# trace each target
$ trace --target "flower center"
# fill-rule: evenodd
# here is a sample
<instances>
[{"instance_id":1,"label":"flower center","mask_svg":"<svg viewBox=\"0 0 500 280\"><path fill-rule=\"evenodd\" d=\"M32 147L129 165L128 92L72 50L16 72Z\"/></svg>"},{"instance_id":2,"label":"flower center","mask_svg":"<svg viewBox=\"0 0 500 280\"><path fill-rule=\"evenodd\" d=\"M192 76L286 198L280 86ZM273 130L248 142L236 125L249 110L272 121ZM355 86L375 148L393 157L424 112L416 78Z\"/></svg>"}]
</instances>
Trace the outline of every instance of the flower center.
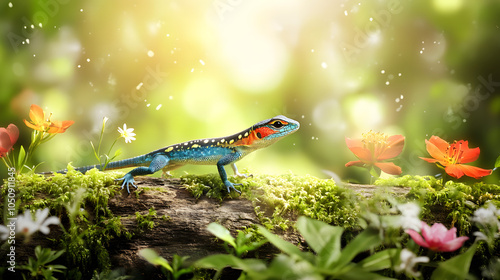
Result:
<instances>
[{"instance_id":1,"label":"flower center","mask_svg":"<svg viewBox=\"0 0 500 280\"><path fill-rule=\"evenodd\" d=\"M362 139L361 141L366 149L370 150L374 155L378 155L382 153L387 147L388 136L382 133L376 132L378 133L376 133L371 130L369 132L365 133L362 134Z\"/></svg>"},{"instance_id":2,"label":"flower center","mask_svg":"<svg viewBox=\"0 0 500 280\"><path fill-rule=\"evenodd\" d=\"M450 165L455 164L460 164L462 157L464 151L463 151L462 147L464 140L459 140L461 141L456 141L449 146L446 150L447 157L446 160Z\"/></svg>"}]
</instances>

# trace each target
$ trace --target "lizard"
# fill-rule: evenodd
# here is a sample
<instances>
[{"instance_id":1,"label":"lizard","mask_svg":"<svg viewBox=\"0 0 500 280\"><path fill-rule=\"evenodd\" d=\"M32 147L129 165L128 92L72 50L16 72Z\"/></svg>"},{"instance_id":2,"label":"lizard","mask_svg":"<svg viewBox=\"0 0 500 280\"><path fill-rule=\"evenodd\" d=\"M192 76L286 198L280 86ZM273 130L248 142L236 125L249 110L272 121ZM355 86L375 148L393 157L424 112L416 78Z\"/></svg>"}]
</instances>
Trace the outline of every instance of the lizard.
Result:
<instances>
[{"instance_id":1,"label":"lizard","mask_svg":"<svg viewBox=\"0 0 500 280\"><path fill-rule=\"evenodd\" d=\"M89 170L95 168L102 170L107 170L136 167L115 181L122 181L121 189L125 187L130 194L130 185L137 188L134 176L153 174L160 170L166 172L180 167L186 165L216 165L220 177L228 192L232 189L237 192L242 193L234 187L241 184L235 184L229 181L224 166L231 165L235 175L241 177L247 177L246 175L239 173L235 163L253 151L266 147L274 143L288 135L298 130L300 126L299 122L281 115L272 118L260 121L249 128L235 134L229 136L217 138L208 138L184 142L172 145L138 156L108 163L105 167L101 164L75 168L75 170L84 173Z\"/></svg>"}]
</instances>

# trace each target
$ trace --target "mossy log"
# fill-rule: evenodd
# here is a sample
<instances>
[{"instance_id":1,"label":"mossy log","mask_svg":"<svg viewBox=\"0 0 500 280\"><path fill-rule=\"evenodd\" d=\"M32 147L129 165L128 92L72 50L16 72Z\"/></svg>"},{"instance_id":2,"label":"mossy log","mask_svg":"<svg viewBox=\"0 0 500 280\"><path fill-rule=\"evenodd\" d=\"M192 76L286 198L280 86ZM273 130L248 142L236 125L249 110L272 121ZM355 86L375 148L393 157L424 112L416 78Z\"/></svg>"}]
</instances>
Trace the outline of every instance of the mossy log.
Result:
<instances>
[{"instance_id":1,"label":"mossy log","mask_svg":"<svg viewBox=\"0 0 500 280\"><path fill-rule=\"evenodd\" d=\"M154 229L146 229L140 234L130 240L122 238L112 240L109 251L113 267L123 267L143 270L147 265L138 255L139 250L145 248L154 248L160 255L170 259L175 254L182 256L188 256L193 260L216 253L225 253L224 248L216 238L205 229L212 222L217 222L228 229L235 235L236 231L244 229L260 223L255 211L255 207L251 201L241 197L231 199L219 200L205 197L195 198L186 189L181 179L164 179L148 177L141 177L137 179L139 188L146 189L137 196L123 192L109 200L109 208L116 215L121 217L122 223L129 232L137 229L136 211L145 216L152 207L156 210L158 218L165 215L166 219L156 218ZM369 197L375 190L377 186L348 184L346 186ZM300 236L292 230L278 232L284 239L295 244L301 243ZM271 246L265 246L258 251L261 257L277 253L276 249ZM407 192L406 188L397 188L396 193Z\"/></svg>"},{"instance_id":2,"label":"mossy log","mask_svg":"<svg viewBox=\"0 0 500 280\"><path fill-rule=\"evenodd\" d=\"M206 230L212 221L223 225L235 236L237 231L252 227L256 224L264 224L284 239L305 249L302 237L292 228L298 216L303 215L343 227L352 234L359 230L358 219L361 204L375 207L375 211L386 203L384 195L397 196L404 200L418 200L423 208L422 219L429 222L442 222L448 227L457 225L460 235L468 234L470 229L469 218L473 211L488 201L500 199L500 186L480 183L470 186L465 184L449 182L445 184L431 177L405 176L388 180L379 180L376 185L343 184L338 186L331 180L318 179L312 176L296 176L292 174L277 176L267 176L261 175L245 179L230 178L235 182L242 183L242 195L232 192L228 195L217 174L209 174L201 176L187 175L179 179L165 179L145 176L136 178L139 187L129 194L115 185L113 180L123 174L105 173L93 170L84 175L74 171L45 178L39 175L20 177L17 186L21 209L36 209L51 208L51 214L59 216L65 229L74 228L69 226L66 204L73 202L79 190L86 191L78 207L85 207L85 217L79 218L76 226L85 236L76 239L56 226L51 226L51 233L47 236L37 232L30 242L16 245L17 262L22 265L33 253L36 245L57 250L64 249L63 238L73 246L67 253L66 261L85 269L84 277L106 269L126 268L126 274L145 277L158 274L158 270L144 261L138 254L140 249L151 248L167 259L172 260L173 255L188 256L190 262L211 254L226 253L223 243ZM267 244L247 256L258 254L259 258L270 258L279 250Z\"/></svg>"}]
</instances>

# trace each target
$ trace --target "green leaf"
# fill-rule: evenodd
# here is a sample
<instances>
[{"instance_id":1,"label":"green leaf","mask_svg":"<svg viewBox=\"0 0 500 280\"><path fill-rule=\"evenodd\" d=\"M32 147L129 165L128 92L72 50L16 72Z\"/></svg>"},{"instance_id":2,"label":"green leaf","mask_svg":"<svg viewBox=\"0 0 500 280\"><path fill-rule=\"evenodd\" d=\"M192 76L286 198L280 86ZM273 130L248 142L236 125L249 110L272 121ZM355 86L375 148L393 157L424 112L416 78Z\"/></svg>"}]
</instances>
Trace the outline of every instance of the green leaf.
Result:
<instances>
[{"instance_id":1,"label":"green leaf","mask_svg":"<svg viewBox=\"0 0 500 280\"><path fill-rule=\"evenodd\" d=\"M20 146L18 158L18 165L19 169L17 170L21 170L20 169L24 163L25 158L26 154L25 150L23 146Z\"/></svg>"},{"instance_id":2,"label":"green leaf","mask_svg":"<svg viewBox=\"0 0 500 280\"><path fill-rule=\"evenodd\" d=\"M496 168L500 167L500 156L498 157L497 158L495 164L494 168L495 167Z\"/></svg>"},{"instance_id":3,"label":"green leaf","mask_svg":"<svg viewBox=\"0 0 500 280\"><path fill-rule=\"evenodd\" d=\"M173 269L172 268L169 264L167 260L157 254L153 249L147 248L139 251L139 255L142 257L148 262L154 265L159 265L163 267L169 271L173 273Z\"/></svg>"},{"instance_id":4,"label":"green leaf","mask_svg":"<svg viewBox=\"0 0 500 280\"><path fill-rule=\"evenodd\" d=\"M307 254L303 252L298 248L292 244L288 242L285 241L276 235L275 235L270 232L264 227L260 225L257 225L258 229L259 227L259 232L266 238L267 238L269 242L285 253L291 256L295 256L301 259L306 260L312 262L312 260L311 255Z\"/></svg>"},{"instance_id":5,"label":"green leaf","mask_svg":"<svg viewBox=\"0 0 500 280\"><path fill-rule=\"evenodd\" d=\"M375 247L381 244L382 240L379 234L378 230L372 228L368 228L358 235L350 242L346 246L342 251L339 260L329 268L336 268L333 270L338 271L351 262L354 257L360 253Z\"/></svg>"},{"instance_id":6,"label":"green leaf","mask_svg":"<svg viewBox=\"0 0 500 280\"><path fill-rule=\"evenodd\" d=\"M318 255L317 264L321 267L327 268L333 263L337 261L340 256L341 250L341 237L344 229L340 227L335 227L320 221L305 217L299 217L296 224L297 228L305 239L307 243Z\"/></svg>"},{"instance_id":7,"label":"green leaf","mask_svg":"<svg viewBox=\"0 0 500 280\"><path fill-rule=\"evenodd\" d=\"M395 262L395 258L398 258L400 250L401 249L393 248L391 249L387 249L376 253L366 258L357 264L360 266L366 271L377 271L385 269L391 268Z\"/></svg>"},{"instance_id":8,"label":"green leaf","mask_svg":"<svg viewBox=\"0 0 500 280\"><path fill-rule=\"evenodd\" d=\"M336 278L340 279L359 280L364 280L368 279L373 280L395 280L395 278L386 277L378 274L376 273L370 272L360 268L357 265L353 264L349 264L348 266L344 267L343 271L342 276Z\"/></svg>"},{"instance_id":9,"label":"green leaf","mask_svg":"<svg viewBox=\"0 0 500 280\"><path fill-rule=\"evenodd\" d=\"M262 271L266 269L266 265L262 260L254 259L241 259L235 256L226 254L214 254L201 259L195 262L194 266L204 268L214 269L219 271L226 267L230 267L246 271Z\"/></svg>"},{"instance_id":10,"label":"green leaf","mask_svg":"<svg viewBox=\"0 0 500 280\"><path fill-rule=\"evenodd\" d=\"M211 223L207 226L207 230L218 238L228 243L233 247L236 248L236 244L234 238L226 228L219 224L215 223Z\"/></svg>"},{"instance_id":11,"label":"green leaf","mask_svg":"<svg viewBox=\"0 0 500 280\"><path fill-rule=\"evenodd\" d=\"M464 253L456 256L446 261L440 263L436 269L431 276L431 280L434 279L474 279L469 273L470 264L478 246L476 242Z\"/></svg>"},{"instance_id":12,"label":"green leaf","mask_svg":"<svg viewBox=\"0 0 500 280\"><path fill-rule=\"evenodd\" d=\"M338 240L338 253L340 253L340 239L344 229L341 227L335 227L321 221L316 220L302 216L298 218L296 225L298 230L306 240L308 244L315 252L319 253L333 237Z\"/></svg>"}]
</instances>

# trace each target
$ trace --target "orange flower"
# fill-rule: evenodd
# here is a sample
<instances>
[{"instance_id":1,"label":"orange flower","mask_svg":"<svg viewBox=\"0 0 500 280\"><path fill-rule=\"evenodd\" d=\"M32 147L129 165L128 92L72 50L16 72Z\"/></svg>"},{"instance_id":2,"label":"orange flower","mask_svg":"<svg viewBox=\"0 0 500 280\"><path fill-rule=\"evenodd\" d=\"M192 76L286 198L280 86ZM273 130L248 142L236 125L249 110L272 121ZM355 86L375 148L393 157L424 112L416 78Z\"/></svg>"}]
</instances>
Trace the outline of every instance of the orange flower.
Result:
<instances>
[{"instance_id":1,"label":"orange flower","mask_svg":"<svg viewBox=\"0 0 500 280\"><path fill-rule=\"evenodd\" d=\"M10 124L7 128L0 127L0 158L4 157L12 148L13 146L16 142L19 136L19 132L18 128L14 124Z\"/></svg>"},{"instance_id":2,"label":"orange flower","mask_svg":"<svg viewBox=\"0 0 500 280\"><path fill-rule=\"evenodd\" d=\"M362 139L354 139L346 138L345 140L348 147L355 155L360 160L356 161L351 161L346 164L345 167L354 166L358 166L362 167L373 166L380 168L383 172L394 175L399 175L402 171L400 167L391 162L383 162L397 156L401 153L404 146L405 137L401 135L388 136L384 134L371 132L364 133Z\"/></svg>"},{"instance_id":3,"label":"orange flower","mask_svg":"<svg viewBox=\"0 0 500 280\"><path fill-rule=\"evenodd\" d=\"M37 105L33 104L30 108L30 112L29 115L31 122L24 120L25 124L29 127L36 130L49 133L50 134L61 133L65 132L67 128L71 126L75 122L70 120L64 121L50 121L51 113L48 119L45 118L45 114L43 110Z\"/></svg>"},{"instance_id":4,"label":"orange flower","mask_svg":"<svg viewBox=\"0 0 500 280\"><path fill-rule=\"evenodd\" d=\"M479 156L480 152L480 148L469 149L468 145L468 141L460 140L450 144L444 140L437 136L432 136L429 140L425 140L428 153L433 157L431 158L427 158L419 157L431 163L436 163L443 167L444 167L446 173L451 176L458 179L464 175L478 179L484 176L491 174L492 170L489 170L463 164L475 161Z\"/></svg>"}]
</instances>

